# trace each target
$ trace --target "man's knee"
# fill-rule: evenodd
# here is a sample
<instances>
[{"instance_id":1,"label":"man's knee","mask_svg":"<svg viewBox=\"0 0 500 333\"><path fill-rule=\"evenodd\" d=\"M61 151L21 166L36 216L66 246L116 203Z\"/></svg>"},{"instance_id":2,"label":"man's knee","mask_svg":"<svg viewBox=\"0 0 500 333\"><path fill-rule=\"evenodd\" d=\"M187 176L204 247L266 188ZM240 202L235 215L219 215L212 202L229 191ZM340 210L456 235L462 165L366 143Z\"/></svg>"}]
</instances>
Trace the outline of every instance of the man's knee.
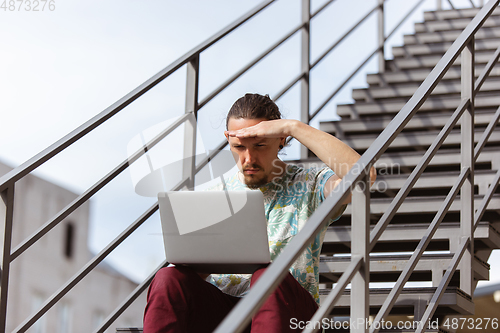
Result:
<instances>
[{"instance_id":1,"label":"man's knee","mask_svg":"<svg viewBox=\"0 0 500 333\"><path fill-rule=\"evenodd\" d=\"M181 282L188 281L193 279L199 278L195 272L191 269L185 267L177 266L172 266L170 267L165 267L160 269L155 275L154 280L158 283L165 284L169 284L175 281Z\"/></svg>"},{"instance_id":2,"label":"man's knee","mask_svg":"<svg viewBox=\"0 0 500 333\"><path fill-rule=\"evenodd\" d=\"M181 292L182 294L189 293L189 290L198 284L204 282L197 274L194 270L186 267L173 266L160 269L156 274L150 286L148 294L155 293L165 294L165 293L169 294L173 292Z\"/></svg>"}]
</instances>

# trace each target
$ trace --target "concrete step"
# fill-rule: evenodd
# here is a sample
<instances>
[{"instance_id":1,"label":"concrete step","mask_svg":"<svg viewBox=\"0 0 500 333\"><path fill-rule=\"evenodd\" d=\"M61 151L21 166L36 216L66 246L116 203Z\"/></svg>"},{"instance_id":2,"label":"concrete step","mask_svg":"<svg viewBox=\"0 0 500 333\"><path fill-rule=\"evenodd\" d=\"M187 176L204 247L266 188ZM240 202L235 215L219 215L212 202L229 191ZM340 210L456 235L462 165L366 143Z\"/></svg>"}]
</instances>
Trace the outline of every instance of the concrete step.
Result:
<instances>
[{"instance_id":1,"label":"concrete step","mask_svg":"<svg viewBox=\"0 0 500 333\"><path fill-rule=\"evenodd\" d=\"M407 69L420 69L424 67L428 67L432 69L441 59L443 55L439 54L432 54L428 55L421 55L405 58L399 57L392 60L386 60L386 67L394 71L402 70ZM485 50L481 51L477 51L475 54L475 64L486 64L494 54L495 50ZM452 63L455 65L461 65L461 57L459 57ZM499 30L499 36L500 34L500 28Z\"/></svg>"},{"instance_id":2,"label":"concrete step","mask_svg":"<svg viewBox=\"0 0 500 333\"><path fill-rule=\"evenodd\" d=\"M403 132L399 134L391 144L388 150L391 151L404 148L411 148L411 150L420 150L425 149L430 146L437 136L440 131L428 131L424 132ZM359 152L363 152L374 142L378 135L374 134L369 134L363 135L344 136L343 141L351 147ZM453 130L447 137L441 147L460 145L461 141L461 133L457 130ZM490 143L500 144L500 131L493 131L488 141ZM482 130L475 130L475 142L477 143L484 131Z\"/></svg>"},{"instance_id":3,"label":"concrete step","mask_svg":"<svg viewBox=\"0 0 500 333\"><path fill-rule=\"evenodd\" d=\"M429 223L408 223L404 224L389 224L383 233L371 253L384 252L394 252L396 248L399 252L409 251L413 251L427 231ZM322 254L329 255L347 253L351 253L351 226L334 223L328 227L324 240L322 250ZM442 222L433 237L426 251L453 251L458 243L461 234L459 222ZM474 233L474 247L475 251L482 249L496 249L500 248L500 234L488 221L481 221L478 225ZM372 231L375 225L370 225Z\"/></svg>"},{"instance_id":4,"label":"concrete step","mask_svg":"<svg viewBox=\"0 0 500 333\"><path fill-rule=\"evenodd\" d=\"M408 57L422 55L438 54L442 56L449 48L453 42L442 42L444 43L422 44L406 45L400 46L396 46L392 48L392 53L395 58L404 57ZM487 50L492 51L496 50L500 43L500 39L484 39L480 40L475 40L475 50L480 51L485 51Z\"/></svg>"},{"instance_id":5,"label":"concrete step","mask_svg":"<svg viewBox=\"0 0 500 333\"><path fill-rule=\"evenodd\" d=\"M448 30L463 30L471 21L473 17L466 17L464 18L457 18L450 20L440 20L438 21L432 20L421 23L416 23L414 26L415 32L436 32ZM493 27L500 26L500 16L490 16L484 23L482 27Z\"/></svg>"},{"instance_id":6,"label":"concrete step","mask_svg":"<svg viewBox=\"0 0 500 333\"><path fill-rule=\"evenodd\" d=\"M435 214L440 209L445 198L445 196L429 196L425 197L407 197L395 215L420 214ZM376 216L381 216L388 210L393 198L371 198L370 213ZM488 207L489 210L500 210L500 195L493 195ZM460 203L461 201L458 195L455 200L450 206L449 213L460 213ZM352 214L352 206L350 203L347 207L343 215L344 218L349 218ZM479 207L483 198L483 195L475 195L474 207Z\"/></svg>"},{"instance_id":7,"label":"concrete step","mask_svg":"<svg viewBox=\"0 0 500 333\"><path fill-rule=\"evenodd\" d=\"M358 119L363 116L386 115L390 114L393 115L399 112L406 103L408 99L402 98L400 100L396 99L384 101L364 102L358 102L355 104L341 104L337 106L337 114L342 117L349 117L353 119ZM419 113L431 111L454 111L458 106L461 98L441 96L430 96L423 104L418 111ZM476 95L475 104L475 109L479 111L479 109L491 109L496 110L500 104L500 96L497 94L492 94L490 95L481 93Z\"/></svg>"},{"instance_id":8,"label":"concrete step","mask_svg":"<svg viewBox=\"0 0 500 333\"><path fill-rule=\"evenodd\" d=\"M432 68L416 68L414 69L407 69L396 72L389 72L370 74L367 75L367 82L369 85L386 86L390 84L405 84L414 83L419 84L423 82L426 77L430 74ZM461 79L461 70L460 66L453 66L444 74L442 81ZM477 79L485 67L485 64L475 65L475 75ZM490 74L491 77L496 76L500 76L500 67L497 66L493 68Z\"/></svg>"},{"instance_id":9,"label":"concrete step","mask_svg":"<svg viewBox=\"0 0 500 333\"><path fill-rule=\"evenodd\" d=\"M424 21L434 21L459 19L464 18L468 18L472 19L480 10L480 8L463 8L465 9L449 10L444 10L430 11L424 12ZM500 9L498 7L493 11L492 16L500 15Z\"/></svg>"},{"instance_id":10,"label":"concrete step","mask_svg":"<svg viewBox=\"0 0 500 333\"><path fill-rule=\"evenodd\" d=\"M415 44L438 43L444 42L455 41L461 33L463 31L459 29L457 30L452 30L442 31L435 33L430 33L426 32L418 33L411 35L404 35L403 40L405 45ZM487 28L482 28L476 33L475 38L478 40L483 39L500 38L500 27L485 27Z\"/></svg>"},{"instance_id":11,"label":"concrete step","mask_svg":"<svg viewBox=\"0 0 500 333\"><path fill-rule=\"evenodd\" d=\"M418 311L423 306L425 307L430 301L436 289L435 287L422 287L418 288L404 288L397 300L390 314L396 314L417 315ZM474 314L474 304L470 296L466 294L457 287L448 287L445 291L436 310L435 315L449 314ZM378 288L376 289L370 289L370 314L376 314L389 294L391 290L390 288ZM350 307L350 290L346 290L337 303L331 314L334 315L349 315ZM323 288L320 292L320 299L323 301L331 290Z\"/></svg>"},{"instance_id":12,"label":"concrete step","mask_svg":"<svg viewBox=\"0 0 500 333\"><path fill-rule=\"evenodd\" d=\"M376 161L375 166L378 170L379 175L386 173L392 173L396 172L409 174L420 161L425 152L423 151L416 151L412 152L391 152L385 153ZM461 153L459 148L455 149L444 149L437 152L430 162L428 168L451 170L460 170ZM500 170L500 148L496 147L485 147L476 162L476 166L480 165L485 169ZM301 165L307 168L312 167L321 168L326 165L316 157L312 157L307 159L298 161L287 161L287 162Z\"/></svg>"},{"instance_id":13,"label":"concrete step","mask_svg":"<svg viewBox=\"0 0 500 333\"><path fill-rule=\"evenodd\" d=\"M383 154L380 159L376 162L376 166L385 167L389 165L396 165L410 169L413 169L420 161L424 153L423 150L419 152L396 152ZM428 165L436 167L444 167L459 166L461 155L460 149L448 149L444 150L439 150ZM477 159L476 164L491 164L491 169L496 170L500 170L500 149L496 147L485 147Z\"/></svg>"},{"instance_id":14,"label":"concrete step","mask_svg":"<svg viewBox=\"0 0 500 333\"><path fill-rule=\"evenodd\" d=\"M382 255L370 255L370 282L396 282L399 276L406 266L411 256L410 254L386 254ZM451 253L445 254L424 254L418 262L408 281L432 281L434 286L438 286L443 274L446 270L453 256ZM336 283L347 268L351 261L350 256L321 256L319 270L320 274L320 283ZM476 280L489 280L489 264L475 257L473 262L474 276Z\"/></svg>"},{"instance_id":15,"label":"concrete step","mask_svg":"<svg viewBox=\"0 0 500 333\"><path fill-rule=\"evenodd\" d=\"M413 188L423 190L444 189L448 190L454 185L459 174L459 172L448 171L450 172L424 172L419 178ZM404 185L408 178L408 174L401 174L382 174L378 175L375 184L372 186L377 189L384 189L394 191L399 191ZM495 170L475 170L474 183L478 188L478 194L482 195L486 194L488 188L494 178L497 171Z\"/></svg>"},{"instance_id":16,"label":"concrete step","mask_svg":"<svg viewBox=\"0 0 500 333\"><path fill-rule=\"evenodd\" d=\"M385 129L394 118L391 116L382 116L378 117L373 117L369 119L344 119L337 121L320 122L320 130L321 130L336 136L342 139L346 135L353 133L379 133ZM440 113L436 114L426 113L416 113L405 127L405 130L413 130L438 129L443 127L449 119L452 113ZM493 110L489 111L482 111L476 112L474 116L475 126L484 127L488 125L494 114ZM457 127L459 127L460 123L459 120Z\"/></svg>"},{"instance_id":17,"label":"concrete step","mask_svg":"<svg viewBox=\"0 0 500 333\"><path fill-rule=\"evenodd\" d=\"M412 83L408 84L395 84L385 87L372 87L360 89L353 89L352 94L352 98L356 101L363 101L368 102L380 99L385 99L406 97L410 98L413 95L420 85L416 83ZM461 83L458 79L453 81L449 80L440 82L432 92L430 96L460 94L461 92ZM482 84L480 91L483 92L495 92L500 90L500 77L490 77Z\"/></svg>"}]
</instances>

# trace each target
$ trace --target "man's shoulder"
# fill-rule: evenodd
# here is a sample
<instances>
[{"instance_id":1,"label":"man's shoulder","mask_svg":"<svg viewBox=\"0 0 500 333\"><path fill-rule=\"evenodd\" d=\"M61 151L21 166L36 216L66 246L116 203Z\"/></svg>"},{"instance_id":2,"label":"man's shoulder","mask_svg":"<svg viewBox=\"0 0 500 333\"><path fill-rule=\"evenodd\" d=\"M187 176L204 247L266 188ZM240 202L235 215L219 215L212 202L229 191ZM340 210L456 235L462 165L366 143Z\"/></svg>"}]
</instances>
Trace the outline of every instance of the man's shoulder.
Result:
<instances>
[{"instance_id":1,"label":"man's shoulder","mask_svg":"<svg viewBox=\"0 0 500 333\"><path fill-rule=\"evenodd\" d=\"M295 181L316 181L320 177L326 176L330 176L334 173L330 168L324 165L312 165L306 166L298 164L287 164L286 171L286 175Z\"/></svg>"}]
</instances>

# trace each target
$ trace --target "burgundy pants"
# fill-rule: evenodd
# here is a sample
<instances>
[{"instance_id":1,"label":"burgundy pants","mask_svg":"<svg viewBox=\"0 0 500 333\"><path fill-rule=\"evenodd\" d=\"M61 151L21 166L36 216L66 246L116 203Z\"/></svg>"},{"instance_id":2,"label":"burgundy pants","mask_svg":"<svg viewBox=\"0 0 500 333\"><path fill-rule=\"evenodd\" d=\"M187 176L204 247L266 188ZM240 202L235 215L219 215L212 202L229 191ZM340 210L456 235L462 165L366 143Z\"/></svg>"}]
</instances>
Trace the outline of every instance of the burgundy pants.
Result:
<instances>
[{"instance_id":1,"label":"burgundy pants","mask_svg":"<svg viewBox=\"0 0 500 333\"><path fill-rule=\"evenodd\" d=\"M230 311L240 298L225 294L216 287L202 279L199 275L189 268L176 266L164 268L158 271L148 290L147 303L144 316L144 333L165 333L170 332L193 333L213 332L218 325ZM290 326L292 318L298 322L309 320L317 309L317 305L310 293L306 290L289 273L278 287L269 297L261 308L254 316L251 323L245 332L270 332L274 333L285 332L294 332ZM253 275L251 282L251 287L266 269L258 269Z\"/></svg>"}]
</instances>

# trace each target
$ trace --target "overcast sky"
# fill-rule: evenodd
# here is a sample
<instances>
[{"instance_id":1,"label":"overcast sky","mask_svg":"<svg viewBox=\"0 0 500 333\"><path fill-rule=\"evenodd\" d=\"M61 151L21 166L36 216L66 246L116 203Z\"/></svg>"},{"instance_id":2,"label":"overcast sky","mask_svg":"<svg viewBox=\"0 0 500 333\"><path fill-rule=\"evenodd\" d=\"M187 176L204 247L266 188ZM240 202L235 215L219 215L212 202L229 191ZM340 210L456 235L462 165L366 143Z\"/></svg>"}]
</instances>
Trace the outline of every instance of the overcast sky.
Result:
<instances>
[{"instance_id":1,"label":"overcast sky","mask_svg":"<svg viewBox=\"0 0 500 333\"><path fill-rule=\"evenodd\" d=\"M25 6L18 11L0 10L0 114L0 160L14 167L22 163L109 106L170 63L258 4L256 0L237 1L223 0L209 1L139 0L54 0L55 10L27 11ZM176 118L184 113L185 67L177 72L75 145L38 169L35 174L78 193L82 193L127 157L127 145L134 137L156 125ZM300 0L281 0L210 49L202 53L200 75L200 101L216 87L300 22ZM223 138L224 116L234 100L247 92L269 93L272 97L300 72L300 34L296 35L200 111L200 136L206 149L214 148ZM151 205L155 199L138 196L134 191L130 173L127 171L91 199L91 226L88 246L95 254ZM311 108L315 109L375 47L376 16L372 15L367 22L352 34L352 39L344 43L311 73ZM137 282L148 275L164 256L158 217L156 215L110 257L110 262ZM311 57L312 61L376 4L376 0L338 0L311 23ZM366 72L376 72L376 57L364 69L325 109L318 119L336 119L335 104L352 102L350 95L352 88L365 86ZM388 33L416 1L390 0L386 5ZM298 118L298 84L277 102L286 118ZM402 45L402 34L413 32L413 22L422 21L422 9L391 39L391 45ZM297 144L287 148L286 159L297 158ZM435 0L429 0L420 8L429 10L435 7ZM318 8L324 1L312 0L312 10ZM468 0L455 1L456 6L468 6ZM173 155L179 152L177 143L170 146ZM387 57L391 56L387 47Z\"/></svg>"}]
</instances>

